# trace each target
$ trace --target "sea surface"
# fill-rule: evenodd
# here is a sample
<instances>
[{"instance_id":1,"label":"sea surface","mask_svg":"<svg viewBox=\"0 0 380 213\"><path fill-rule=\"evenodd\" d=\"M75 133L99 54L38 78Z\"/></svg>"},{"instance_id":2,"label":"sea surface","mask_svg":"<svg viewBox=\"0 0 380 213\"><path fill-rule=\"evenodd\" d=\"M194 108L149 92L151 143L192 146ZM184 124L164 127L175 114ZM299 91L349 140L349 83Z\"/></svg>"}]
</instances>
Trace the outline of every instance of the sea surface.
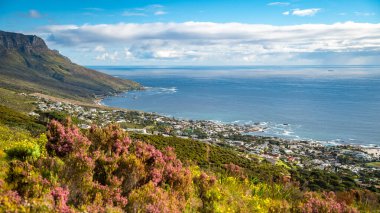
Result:
<instances>
[{"instance_id":1,"label":"sea surface","mask_svg":"<svg viewBox=\"0 0 380 213\"><path fill-rule=\"evenodd\" d=\"M133 79L147 88L143 91L134 91L106 98L101 102L106 105L157 113L168 116L185 119L211 120L219 122L244 124L255 123L268 127L265 132L257 132L252 134L294 139L325 141L332 143L342 143L368 145L380 145L380 66L286 66L232 67L90 67L121 78Z\"/></svg>"}]
</instances>

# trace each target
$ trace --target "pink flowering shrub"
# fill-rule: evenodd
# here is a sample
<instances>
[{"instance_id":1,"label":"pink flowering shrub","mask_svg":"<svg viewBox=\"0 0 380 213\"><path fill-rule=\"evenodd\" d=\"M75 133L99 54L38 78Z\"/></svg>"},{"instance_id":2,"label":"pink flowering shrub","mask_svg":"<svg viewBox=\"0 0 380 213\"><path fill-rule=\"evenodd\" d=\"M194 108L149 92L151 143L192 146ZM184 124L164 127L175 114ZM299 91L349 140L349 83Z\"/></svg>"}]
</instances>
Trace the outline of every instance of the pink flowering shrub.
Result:
<instances>
[{"instance_id":1,"label":"pink flowering shrub","mask_svg":"<svg viewBox=\"0 0 380 213\"><path fill-rule=\"evenodd\" d=\"M111 183L115 172L118 168L122 158L123 159L128 155L128 151L131 141L127 136L127 135L121 128L116 125L111 125L102 129L93 125L90 130L87 134L87 136L92 143L89 150L93 155L95 165L94 172L94 180L104 185Z\"/></svg>"},{"instance_id":2,"label":"pink flowering shrub","mask_svg":"<svg viewBox=\"0 0 380 213\"><path fill-rule=\"evenodd\" d=\"M15 160L10 163L10 168L8 172L8 176L7 181L17 193L21 196L25 198L42 197L49 191L49 181L45 179L36 171L34 167L27 162L23 162L18 160Z\"/></svg>"},{"instance_id":3,"label":"pink flowering shrub","mask_svg":"<svg viewBox=\"0 0 380 213\"><path fill-rule=\"evenodd\" d=\"M214 203L216 200L213 193L209 193L212 188L215 184L216 182L216 178L203 172L202 171L200 175L199 176L194 178L194 181L198 188L198 190L199 196L202 202L202 209L206 211L207 212L211 211L212 212L214 208Z\"/></svg>"},{"instance_id":4,"label":"pink flowering shrub","mask_svg":"<svg viewBox=\"0 0 380 213\"><path fill-rule=\"evenodd\" d=\"M302 212L309 213L316 213L320 212L333 213L354 213L359 212L354 208L349 206L345 203L343 202L339 202L336 200L336 196L334 192L324 192L320 194L313 192L309 192L305 194L306 202L302 204L301 209Z\"/></svg>"},{"instance_id":5,"label":"pink flowering shrub","mask_svg":"<svg viewBox=\"0 0 380 213\"><path fill-rule=\"evenodd\" d=\"M19 207L21 207L22 198L17 192L12 190L6 189L5 184L6 183L2 180L0 180L0 211L3 212L9 211L10 212L15 212L20 210Z\"/></svg>"},{"instance_id":6,"label":"pink flowering shrub","mask_svg":"<svg viewBox=\"0 0 380 213\"><path fill-rule=\"evenodd\" d=\"M140 187L150 182L157 186L163 186L167 185L178 191L176 198L183 201L188 194L191 183L191 174L189 170L183 167L181 162L177 159L173 149L169 148L162 152L151 145L141 142L132 143L131 139L127 135L118 125L111 125L103 129L93 126L85 136L79 132L75 132L75 128L71 127L65 127L53 122L61 131L51 131L48 137L62 141L59 137L65 137L70 134L71 148L71 152L67 153L64 158L65 164L69 164L65 170L64 174L79 174L82 178L78 180L64 175L65 180L70 180L69 190L71 191L69 201L77 205L93 200L103 203L103 207L107 206L116 205L123 207L128 204L125 195L129 194L133 189Z\"/></svg>"},{"instance_id":7,"label":"pink flowering shrub","mask_svg":"<svg viewBox=\"0 0 380 213\"><path fill-rule=\"evenodd\" d=\"M151 145L140 142L136 143L136 156L144 162L147 167L148 181L152 181L156 186L161 184L162 185L167 184L171 187L178 189L182 189L185 194L188 186L191 184L191 174L188 168L183 168L181 161L177 159L173 148L169 147L163 152L159 151Z\"/></svg>"},{"instance_id":8,"label":"pink flowering shrub","mask_svg":"<svg viewBox=\"0 0 380 213\"><path fill-rule=\"evenodd\" d=\"M92 126L87 136L89 140L94 144L91 148L91 151L96 151L96 150L104 152L105 155L110 156L119 156L123 154L128 154L128 150L131 143L131 141L127 134L117 125L112 124L104 128L100 128L95 126Z\"/></svg>"},{"instance_id":9,"label":"pink flowering shrub","mask_svg":"<svg viewBox=\"0 0 380 213\"><path fill-rule=\"evenodd\" d=\"M122 195L122 190L118 187L112 187L105 185L103 185L96 183L91 194L95 195L94 196L92 200L92 205L89 205L87 209L88 209L89 212L103 212L109 207L118 207L121 209L125 208L125 207L128 203L128 201L126 197Z\"/></svg>"},{"instance_id":10,"label":"pink flowering shrub","mask_svg":"<svg viewBox=\"0 0 380 213\"><path fill-rule=\"evenodd\" d=\"M344 191L338 192L336 194L336 200L339 202L343 202L347 204L348 205L356 205L359 210L365 212L369 212L373 210L374 209L380 209L380 205L379 202L380 198L378 194L370 191L368 190L352 190L348 191Z\"/></svg>"},{"instance_id":11,"label":"pink flowering shrub","mask_svg":"<svg viewBox=\"0 0 380 213\"><path fill-rule=\"evenodd\" d=\"M54 203L54 207L58 212L63 213L67 213L72 212L67 204L69 192L68 190L61 187L55 187L51 192L52 197L53 195Z\"/></svg>"},{"instance_id":12,"label":"pink flowering shrub","mask_svg":"<svg viewBox=\"0 0 380 213\"><path fill-rule=\"evenodd\" d=\"M148 172L145 165L142 161L142 160L138 158L133 154L129 154L131 155L121 157L118 163L118 167L117 168L113 173L115 175L122 178L121 188L124 194L127 194L135 188L144 183L145 183L148 176Z\"/></svg>"},{"instance_id":13,"label":"pink flowering shrub","mask_svg":"<svg viewBox=\"0 0 380 213\"><path fill-rule=\"evenodd\" d=\"M228 175L234 176L242 179L245 179L246 177L244 170L239 166L232 163L228 163L230 164L225 164L224 167L226 170Z\"/></svg>"},{"instance_id":14,"label":"pink flowering shrub","mask_svg":"<svg viewBox=\"0 0 380 213\"><path fill-rule=\"evenodd\" d=\"M68 120L66 126L63 125L56 120L52 120L48 126L48 132L47 134L48 142L45 146L50 154L55 154L60 157L63 157L72 152L74 148L81 148L77 145L83 144L87 144L89 143L88 139L81 134L79 129L71 124L70 120Z\"/></svg>"},{"instance_id":15,"label":"pink flowering shrub","mask_svg":"<svg viewBox=\"0 0 380 213\"><path fill-rule=\"evenodd\" d=\"M48 142L46 146L49 153L52 155L56 154L57 156L61 157L65 165L59 176L64 180L70 183L67 188L70 192L68 200L76 205L80 205L87 202L89 198L88 193L92 187L92 182L93 170L95 166L95 163L92 157L93 153L88 152L91 145L91 141L81 133L77 126L72 125L70 119L64 125L54 120L49 124L47 136Z\"/></svg>"},{"instance_id":16,"label":"pink flowering shrub","mask_svg":"<svg viewBox=\"0 0 380 213\"><path fill-rule=\"evenodd\" d=\"M42 177L35 167L34 167L27 162L23 162L18 160L14 160L10 163L10 167L7 173L7 177L4 181L0 179L0 212L30 212L33 210L34 212L51 211L52 207L51 203L50 188L51 183L49 181Z\"/></svg>"}]
</instances>

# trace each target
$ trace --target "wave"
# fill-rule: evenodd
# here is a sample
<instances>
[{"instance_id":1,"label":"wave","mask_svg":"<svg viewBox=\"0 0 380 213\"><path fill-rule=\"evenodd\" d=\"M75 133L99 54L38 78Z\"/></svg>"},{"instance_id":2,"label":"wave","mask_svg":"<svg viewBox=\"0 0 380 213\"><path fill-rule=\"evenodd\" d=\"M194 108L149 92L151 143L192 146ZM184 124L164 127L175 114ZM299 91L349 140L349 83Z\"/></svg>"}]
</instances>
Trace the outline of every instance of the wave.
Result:
<instances>
[{"instance_id":1,"label":"wave","mask_svg":"<svg viewBox=\"0 0 380 213\"><path fill-rule=\"evenodd\" d=\"M282 135L287 136L289 136L295 132L291 131L284 130L282 134Z\"/></svg>"},{"instance_id":2,"label":"wave","mask_svg":"<svg viewBox=\"0 0 380 213\"><path fill-rule=\"evenodd\" d=\"M144 93L157 94L172 94L177 92L179 90L175 87L144 87L145 90L143 91L139 91L139 93L143 93L146 92Z\"/></svg>"},{"instance_id":3,"label":"wave","mask_svg":"<svg viewBox=\"0 0 380 213\"><path fill-rule=\"evenodd\" d=\"M160 90L164 92L173 93L177 92L177 88L176 87L164 88L160 87L162 88L157 88Z\"/></svg>"}]
</instances>

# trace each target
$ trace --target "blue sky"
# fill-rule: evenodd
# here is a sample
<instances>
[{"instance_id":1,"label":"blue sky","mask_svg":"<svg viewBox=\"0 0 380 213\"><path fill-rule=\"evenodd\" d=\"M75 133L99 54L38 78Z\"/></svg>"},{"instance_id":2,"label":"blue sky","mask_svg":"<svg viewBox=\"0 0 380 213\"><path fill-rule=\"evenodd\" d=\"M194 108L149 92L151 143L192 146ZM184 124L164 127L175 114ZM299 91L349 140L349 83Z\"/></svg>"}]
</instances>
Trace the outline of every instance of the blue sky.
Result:
<instances>
[{"instance_id":1,"label":"blue sky","mask_svg":"<svg viewBox=\"0 0 380 213\"><path fill-rule=\"evenodd\" d=\"M170 1L86 0L75 1L69 0L62 1L54 0L24 0L12 1L0 0L0 30L35 34L43 37L51 48L56 49L76 62L85 65L254 65L321 64L380 64L380 0L308 0L274 1L237 0L233 1L217 0L192 1L174 0Z\"/></svg>"}]
</instances>

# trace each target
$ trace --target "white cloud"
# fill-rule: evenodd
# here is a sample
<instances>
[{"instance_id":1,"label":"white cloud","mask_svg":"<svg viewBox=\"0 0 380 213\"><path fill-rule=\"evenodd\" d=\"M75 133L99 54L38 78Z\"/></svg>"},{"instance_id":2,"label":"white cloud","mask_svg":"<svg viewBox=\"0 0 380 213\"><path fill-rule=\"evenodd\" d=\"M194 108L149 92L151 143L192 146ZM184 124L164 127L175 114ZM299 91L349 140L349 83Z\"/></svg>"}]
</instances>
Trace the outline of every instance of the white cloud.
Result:
<instances>
[{"instance_id":1,"label":"white cloud","mask_svg":"<svg viewBox=\"0 0 380 213\"><path fill-rule=\"evenodd\" d=\"M154 52L154 57L157 58L179 58L183 56L181 52L174 50L158 50Z\"/></svg>"},{"instance_id":2,"label":"white cloud","mask_svg":"<svg viewBox=\"0 0 380 213\"><path fill-rule=\"evenodd\" d=\"M288 2L272 2L267 4L269 6L287 6L291 4Z\"/></svg>"},{"instance_id":3,"label":"white cloud","mask_svg":"<svg viewBox=\"0 0 380 213\"><path fill-rule=\"evenodd\" d=\"M141 12L136 12L126 11L121 15L124 16L146 16L146 14Z\"/></svg>"},{"instance_id":4,"label":"white cloud","mask_svg":"<svg viewBox=\"0 0 380 213\"><path fill-rule=\"evenodd\" d=\"M96 58L95 59L100 61L104 61L109 60L114 61L119 60L119 53L116 51L115 51L112 53L106 52L100 55L96 56Z\"/></svg>"},{"instance_id":5,"label":"white cloud","mask_svg":"<svg viewBox=\"0 0 380 213\"><path fill-rule=\"evenodd\" d=\"M185 47L180 47L177 42L171 42L159 41L145 41L137 42L129 46L129 48L125 48L125 58L130 59L134 59L138 58L141 59L155 59L162 60L183 59L187 59L200 57L201 54L197 54L191 50L189 50Z\"/></svg>"},{"instance_id":6,"label":"white cloud","mask_svg":"<svg viewBox=\"0 0 380 213\"><path fill-rule=\"evenodd\" d=\"M125 59L128 59L126 60L133 58L134 57L132 52L131 51L130 52L128 48L124 48Z\"/></svg>"},{"instance_id":7,"label":"white cloud","mask_svg":"<svg viewBox=\"0 0 380 213\"><path fill-rule=\"evenodd\" d=\"M28 15L29 17L34 18L40 18L41 16L40 12L36 10L32 10L34 9L30 10L29 9Z\"/></svg>"},{"instance_id":8,"label":"white cloud","mask_svg":"<svg viewBox=\"0 0 380 213\"><path fill-rule=\"evenodd\" d=\"M290 15L290 14L292 15L304 17L305 16L313 16L318 13L321 9L319 8L312 8L308 9L294 9L290 11L283 12L283 15Z\"/></svg>"},{"instance_id":9,"label":"white cloud","mask_svg":"<svg viewBox=\"0 0 380 213\"><path fill-rule=\"evenodd\" d=\"M164 6L157 4L152 4L154 5L150 5L143 7L139 8L135 8L127 10L121 15L124 16L145 16L154 15L158 16L159 15L164 15L168 13L164 10Z\"/></svg>"},{"instance_id":10,"label":"white cloud","mask_svg":"<svg viewBox=\"0 0 380 213\"><path fill-rule=\"evenodd\" d=\"M95 52L104 52L107 50L101 45L97 45L94 49Z\"/></svg>"},{"instance_id":11,"label":"white cloud","mask_svg":"<svg viewBox=\"0 0 380 213\"><path fill-rule=\"evenodd\" d=\"M89 46L98 50L105 50L97 56L97 60L119 60L119 56L125 60L139 59L146 60L168 60L210 62L236 63L277 64L286 63L309 62L313 59L317 63L321 62L316 58L322 58L326 55L341 55L345 57L346 63L357 56L375 58L375 54L380 54L380 24L347 22L331 24L308 24L281 26L254 24L201 22L186 22L182 23L154 23L134 24L130 23L87 25L57 25L44 27L44 33L51 34L47 41L51 44L65 46L69 45L78 46ZM121 55L114 52L108 52L107 49L117 50L120 48Z\"/></svg>"},{"instance_id":12,"label":"white cloud","mask_svg":"<svg viewBox=\"0 0 380 213\"><path fill-rule=\"evenodd\" d=\"M376 14L372 12L355 12L354 14L357 16L375 16Z\"/></svg>"},{"instance_id":13,"label":"white cloud","mask_svg":"<svg viewBox=\"0 0 380 213\"><path fill-rule=\"evenodd\" d=\"M154 15L163 15L167 14L167 12L160 10L155 12L154 11Z\"/></svg>"}]
</instances>

